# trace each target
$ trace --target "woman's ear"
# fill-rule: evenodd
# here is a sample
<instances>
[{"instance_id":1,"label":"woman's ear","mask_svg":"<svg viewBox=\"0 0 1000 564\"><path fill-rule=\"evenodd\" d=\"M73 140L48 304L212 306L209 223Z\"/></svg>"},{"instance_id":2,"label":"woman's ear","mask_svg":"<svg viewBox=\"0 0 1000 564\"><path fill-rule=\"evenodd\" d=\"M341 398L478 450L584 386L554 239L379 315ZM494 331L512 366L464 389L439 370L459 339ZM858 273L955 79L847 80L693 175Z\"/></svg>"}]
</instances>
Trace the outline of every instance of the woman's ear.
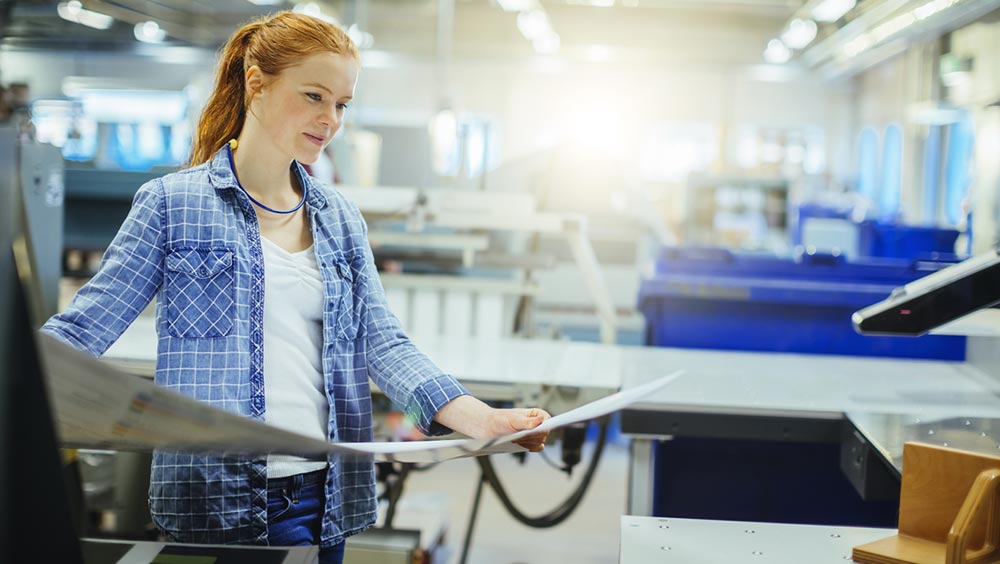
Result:
<instances>
[{"instance_id":1,"label":"woman's ear","mask_svg":"<svg viewBox=\"0 0 1000 564\"><path fill-rule=\"evenodd\" d=\"M245 87L248 99L251 99L258 94L260 94L264 86L263 73L257 65L252 65L245 71Z\"/></svg>"}]
</instances>

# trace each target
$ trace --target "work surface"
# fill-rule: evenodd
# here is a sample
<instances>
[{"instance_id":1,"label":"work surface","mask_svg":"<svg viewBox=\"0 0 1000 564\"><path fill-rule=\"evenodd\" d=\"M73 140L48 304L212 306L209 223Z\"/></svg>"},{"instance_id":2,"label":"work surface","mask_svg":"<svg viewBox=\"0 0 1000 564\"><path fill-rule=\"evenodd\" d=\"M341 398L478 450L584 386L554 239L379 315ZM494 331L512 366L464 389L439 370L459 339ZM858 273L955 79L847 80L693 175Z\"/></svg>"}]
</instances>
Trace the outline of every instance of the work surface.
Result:
<instances>
[{"instance_id":1,"label":"work surface","mask_svg":"<svg viewBox=\"0 0 1000 564\"><path fill-rule=\"evenodd\" d=\"M620 564L649 564L665 562L678 562L704 564L738 564L742 563L767 564L840 564L851 561L851 552L853 547L893 535L897 531L889 529L759 523L628 516L622 516L621 523Z\"/></svg>"},{"instance_id":2,"label":"work surface","mask_svg":"<svg viewBox=\"0 0 1000 564\"><path fill-rule=\"evenodd\" d=\"M639 348L629 355L623 368L623 387L629 387L650 379L653 366L673 366L686 369L685 377L633 408L640 410L709 411L713 413L802 415L814 418L823 417L840 418L844 412L955 414L986 417L1000 416L1000 400L995 394L1000 388L1000 384L967 363L916 360L771 353L753 353L661 348Z\"/></svg>"},{"instance_id":3,"label":"work surface","mask_svg":"<svg viewBox=\"0 0 1000 564\"><path fill-rule=\"evenodd\" d=\"M414 343L445 371L464 381L558 385L613 390L639 385L681 368L687 371L676 382L631 409L764 415L775 414L840 420L845 412L975 417L1000 417L1000 384L967 363L880 358L741 352L609 345L564 341L510 339L492 340L463 340L414 337ZM156 356L156 337L151 318L140 318L106 354L107 358L122 362L135 372L151 375Z\"/></svg>"}]
</instances>

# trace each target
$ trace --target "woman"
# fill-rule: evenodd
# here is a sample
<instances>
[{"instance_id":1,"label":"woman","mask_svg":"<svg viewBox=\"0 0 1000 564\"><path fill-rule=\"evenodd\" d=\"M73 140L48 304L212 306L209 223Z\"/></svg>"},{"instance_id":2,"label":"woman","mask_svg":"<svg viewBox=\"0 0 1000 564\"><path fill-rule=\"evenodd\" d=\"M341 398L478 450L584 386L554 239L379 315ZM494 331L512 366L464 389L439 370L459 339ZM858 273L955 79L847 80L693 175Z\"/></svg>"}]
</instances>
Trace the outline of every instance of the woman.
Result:
<instances>
[{"instance_id":1,"label":"woman","mask_svg":"<svg viewBox=\"0 0 1000 564\"><path fill-rule=\"evenodd\" d=\"M156 383L227 410L322 439L346 442L372 441L369 377L401 408L421 431L432 435L454 430L479 439L537 427L548 415L540 409L493 409L472 397L454 378L444 374L411 344L387 306L367 240L365 223L358 209L337 192L307 176L300 164L314 162L340 126L357 81L359 52L341 29L312 17L283 11L241 27L223 48L216 87L201 117L189 169L150 181L139 189L128 217L107 252L98 273L78 293L67 310L49 320L42 331L95 355L103 354L157 294L158 353ZM341 562L344 538L370 527L377 517L373 463L332 457L318 462L283 456L252 459L155 451L150 490L151 513L157 525L172 541L197 543L320 544L323 562ZM541 451L546 435L537 432L520 443L531 451Z\"/></svg>"}]
</instances>

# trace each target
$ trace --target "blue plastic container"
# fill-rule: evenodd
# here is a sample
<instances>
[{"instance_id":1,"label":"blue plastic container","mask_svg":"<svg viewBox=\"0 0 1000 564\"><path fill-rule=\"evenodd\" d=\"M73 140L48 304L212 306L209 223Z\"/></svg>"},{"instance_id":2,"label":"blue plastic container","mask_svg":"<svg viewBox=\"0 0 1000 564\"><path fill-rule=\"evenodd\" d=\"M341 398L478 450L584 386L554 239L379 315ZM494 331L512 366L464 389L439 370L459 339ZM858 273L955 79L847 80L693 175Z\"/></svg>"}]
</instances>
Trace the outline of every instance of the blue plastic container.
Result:
<instances>
[{"instance_id":1,"label":"blue plastic container","mask_svg":"<svg viewBox=\"0 0 1000 564\"><path fill-rule=\"evenodd\" d=\"M947 266L950 262L867 259L850 263L829 255L803 255L795 260L736 254L717 248L666 248L657 259L655 276L642 280L638 306L647 321L647 345L673 347L956 360L965 360L965 337L935 335L918 337L862 336L853 331L851 313L888 297L893 289Z\"/></svg>"},{"instance_id":2,"label":"blue plastic container","mask_svg":"<svg viewBox=\"0 0 1000 564\"><path fill-rule=\"evenodd\" d=\"M919 226L909 226L872 220L866 220L859 225L859 255L869 257L903 258L910 259L926 256L931 253L954 254L956 241L959 234L957 229Z\"/></svg>"}]
</instances>

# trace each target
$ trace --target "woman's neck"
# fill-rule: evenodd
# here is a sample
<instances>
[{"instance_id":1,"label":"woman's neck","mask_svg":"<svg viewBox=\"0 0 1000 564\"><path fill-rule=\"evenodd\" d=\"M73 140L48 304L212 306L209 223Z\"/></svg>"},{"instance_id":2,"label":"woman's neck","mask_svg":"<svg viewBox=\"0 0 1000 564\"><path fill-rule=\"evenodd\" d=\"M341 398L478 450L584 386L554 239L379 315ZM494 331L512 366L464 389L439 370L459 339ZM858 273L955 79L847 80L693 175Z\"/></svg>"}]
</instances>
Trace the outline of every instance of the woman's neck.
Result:
<instances>
[{"instance_id":1,"label":"woman's neck","mask_svg":"<svg viewBox=\"0 0 1000 564\"><path fill-rule=\"evenodd\" d=\"M284 155L265 137L259 134L249 120L238 138L237 148L232 151L234 167L240 184L257 199L270 207L281 209L289 209L295 206L301 198L301 189L290 167L291 161Z\"/></svg>"}]
</instances>

